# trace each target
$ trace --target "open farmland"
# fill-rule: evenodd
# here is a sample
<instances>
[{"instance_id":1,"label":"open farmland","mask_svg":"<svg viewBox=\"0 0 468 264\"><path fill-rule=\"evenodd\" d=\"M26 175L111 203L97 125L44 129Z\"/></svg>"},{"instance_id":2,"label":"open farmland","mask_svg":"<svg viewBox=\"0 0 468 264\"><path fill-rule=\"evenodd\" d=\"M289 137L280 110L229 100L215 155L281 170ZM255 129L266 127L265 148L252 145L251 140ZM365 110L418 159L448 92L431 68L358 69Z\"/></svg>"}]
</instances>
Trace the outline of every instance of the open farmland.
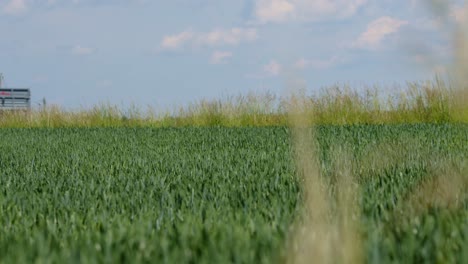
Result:
<instances>
[{"instance_id":1,"label":"open farmland","mask_svg":"<svg viewBox=\"0 0 468 264\"><path fill-rule=\"evenodd\" d=\"M100 262L201 263L256 263L287 262L290 255L287 244L292 224L300 211L303 191L295 169L289 129L281 127L249 128L66 128L2 129L0 145L0 262L9 263L27 262L86 263ZM468 125L402 125L319 126L316 130L319 164L323 176L329 183L329 196L335 196L334 182L337 156L346 151L352 176L359 185L359 232L362 238L363 257L370 263L408 262L463 263L468 262L468 210L467 191Z\"/></svg>"}]
</instances>

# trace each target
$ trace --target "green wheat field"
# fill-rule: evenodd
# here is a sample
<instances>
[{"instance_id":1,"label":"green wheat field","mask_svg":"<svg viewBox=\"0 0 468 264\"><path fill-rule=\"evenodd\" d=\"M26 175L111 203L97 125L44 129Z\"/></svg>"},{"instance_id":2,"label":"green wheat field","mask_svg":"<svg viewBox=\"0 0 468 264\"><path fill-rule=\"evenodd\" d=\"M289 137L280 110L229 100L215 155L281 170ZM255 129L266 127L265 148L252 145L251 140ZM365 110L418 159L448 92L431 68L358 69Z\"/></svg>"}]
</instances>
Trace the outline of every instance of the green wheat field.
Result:
<instances>
[{"instance_id":1,"label":"green wheat field","mask_svg":"<svg viewBox=\"0 0 468 264\"><path fill-rule=\"evenodd\" d=\"M457 106L450 103L447 90L421 89L395 105L382 104L375 98L343 90L317 98L309 97L300 105L291 97L288 104L304 106L297 110L306 124L298 129L283 103L277 104L268 96L239 97L230 101L202 102L174 115L151 117L136 110L130 115L113 107L99 107L91 111L70 113L53 107L42 108L31 112L3 112L0 116L0 215L0 263L364 263L468 263L468 126ZM296 155L300 145L308 145L311 151ZM304 137L295 137L299 130Z\"/></svg>"}]
</instances>

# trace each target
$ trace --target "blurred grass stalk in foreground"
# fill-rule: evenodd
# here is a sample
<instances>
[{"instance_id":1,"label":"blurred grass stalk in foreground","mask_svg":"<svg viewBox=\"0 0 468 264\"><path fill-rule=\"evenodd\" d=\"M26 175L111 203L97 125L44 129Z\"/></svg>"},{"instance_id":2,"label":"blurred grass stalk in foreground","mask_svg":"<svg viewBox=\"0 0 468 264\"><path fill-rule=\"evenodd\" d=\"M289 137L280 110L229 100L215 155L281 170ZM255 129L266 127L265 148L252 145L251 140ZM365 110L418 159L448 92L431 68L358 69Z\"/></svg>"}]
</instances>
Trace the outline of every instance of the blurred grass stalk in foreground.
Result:
<instances>
[{"instance_id":1,"label":"blurred grass stalk in foreground","mask_svg":"<svg viewBox=\"0 0 468 264\"><path fill-rule=\"evenodd\" d=\"M291 98L289 113L297 175L302 191L302 202L291 233L287 241L287 250L286 263L363 263L363 249L359 230L360 212L358 197L359 187L353 176L349 166L350 157L346 150L342 149L333 152L335 162L334 171L336 182L331 182L323 177L321 172L315 143L314 128L310 126L311 120L309 114L303 110L307 108L307 98L297 94L297 89ZM332 188L336 191L331 192Z\"/></svg>"},{"instance_id":2,"label":"blurred grass stalk in foreground","mask_svg":"<svg viewBox=\"0 0 468 264\"><path fill-rule=\"evenodd\" d=\"M442 78L437 78L431 83L410 83L407 90L399 97L387 97L384 105L376 90L367 90L364 97L355 92L336 90L317 99L304 97L296 88L290 101L290 116L296 167L303 194L303 206L297 219L288 244L289 251L286 260L291 263L363 263L363 248L359 228L360 224L359 187L357 176L352 173L352 166L360 167L376 157L371 157L358 163L346 151L341 145L333 158L336 165L335 183L329 183L323 178L317 160L317 148L313 143L314 138L310 123L320 124L325 123L351 124L360 123L466 122L468 118L468 103L466 103L468 91L468 27L467 23L468 6L464 5L464 23L457 24L453 33L453 50L454 62L450 86ZM450 164L447 160L438 164L436 156L431 164L437 169L415 188L413 193L397 207L394 217L410 223L423 212L436 208L451 210L459 210L466 198L468 187L468 180L466 170L466 161L460 161L460 164ZM430 7L448 21L451 7L447 1L428 1ZM386 154L380 153L384 166L389 166ZM399 148L395 157L409 155ZM396 146L390 145L380 151L392 151ZM450 30L450 25L445 22L446 30Z\"/></svg>"},{"instance_id":3,"label":"blurred grass stalk in foreground","mask_svg":"<svg viewBox=\"0 0 468 264\"><path fill-rule=\"evenodd\" d=\"M438 19L438 24L439 34L443 36L449 33L448 43L451 47L452 64L448 67L448 74L453 83L453 91L450 100L452 118L458 121L462 121L466 122L468 118L468 104L466 100L468 99L468 5L467 1L463 1L463 5L457 7L452 1L438 0L429 0L425 1L433 13L434 17ZM429 58L428 62L437 62L436 56L431 53L422 55ZM428 65L432 67L436 65Z\"/></svg>"}]
</instances>

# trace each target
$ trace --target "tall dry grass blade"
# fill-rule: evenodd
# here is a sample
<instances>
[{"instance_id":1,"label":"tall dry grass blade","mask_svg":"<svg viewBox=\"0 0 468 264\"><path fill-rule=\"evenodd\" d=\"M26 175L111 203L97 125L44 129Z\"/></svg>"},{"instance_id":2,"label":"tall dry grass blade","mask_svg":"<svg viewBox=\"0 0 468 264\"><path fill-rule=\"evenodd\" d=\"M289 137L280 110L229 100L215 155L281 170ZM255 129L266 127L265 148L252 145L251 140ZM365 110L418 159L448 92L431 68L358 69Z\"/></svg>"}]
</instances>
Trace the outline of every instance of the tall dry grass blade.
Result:
<instances>
[{"instance_id":1,"label":"tall dry grass blade","mask_svg":"<svg viewBox=\"0 0 468 264\"><path fill-rule=\"evenodd\" d=\"M443 36L449 32L451 48L451 55L453 58L453 63L449 68L448 78L452 80L454 86L452 91L450 104L451 108L451 114L456 122L468 122L468 105L466 101L468 98L468 2L464 1L463 6L459 11L453 1L439 0L427 0L426 4L439 22L440 31L440 35ZM437 63L437 59L430 53L426 51L425 57L429 58L427 61L431 63ZM436 65L428 65L433 68ZM423 46L422 42L419 46Z\"/></svg>"},{"instance_id":2,"label":"tall dry grass blade","mask_svg":"<svg viewBox=\"0 0 468 264\"><path fill-rule=\"evenodd\" d=\"M311 118L308 114L307 99L298 90L294 90L289 103L289 115L296 168L303 193L303 198L301 212L294 226L292 236L288 242L289 251L286 262L291 263L360 263L362 259L361 248L357 225L359 221L359 207L357 203L358 187L354 184L351 171L346 168L346 156L337 156L336 160L339 165L337 181L338 194L337 199L337 209L335 213L332 209L332 200L329 194L330 186L321 175L315 141L314 130L311 126Z\"/></svg>"},{"instance_id":3,"label":"tall dry grass blade","mask_svg":"<svg viewBox=\"0 0 468 264\"><path fill-rule=\"evenodd\" d=\"M468 122L468 104L466 103L468 98L468 17L468 3L465 3L464 11L465 18L463 22L459 25L454 33L454 48L455 64L456 84L457 90L454 99L455 108L457 112L457 116L460 121Z\"/></svg>"},{"instance_id":4,"label":"tall dry grass blade","mask_svg":"<svg viewBox=\"0 0 468 264\"><path fill-rule=\"evenodd\" d=\"M302 210L296 225L290 247L288 259L288 263L309 263L312 261L319 263L331 263L332 251L332 233L333 229L330 225L329 219L330 215L329 205L326 196L326 186L320 174L319 168L317 163L312 129L307 125L308 121L303 111L305 104L304 99L296 93L291 96L290 109L290 115L292 138L296 168L303 193Z\"/></svg>"}]
</instances>

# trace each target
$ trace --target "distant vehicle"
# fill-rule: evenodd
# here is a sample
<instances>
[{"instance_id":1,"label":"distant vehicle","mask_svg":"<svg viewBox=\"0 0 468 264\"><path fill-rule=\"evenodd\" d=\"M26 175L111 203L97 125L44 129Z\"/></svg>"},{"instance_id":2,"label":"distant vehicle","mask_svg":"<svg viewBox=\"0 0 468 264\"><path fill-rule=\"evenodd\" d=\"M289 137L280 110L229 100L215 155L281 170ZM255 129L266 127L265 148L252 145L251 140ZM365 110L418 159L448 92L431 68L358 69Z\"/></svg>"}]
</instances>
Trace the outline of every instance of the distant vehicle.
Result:
<instances>
[{"instance_id":1,"label":"distant vehicle","mask_svg":"<svg viewBox=\"0 0 468 264\"><path fill-rule=\"evenodd\" d=\"M29 110L31 107L31 94L30 89L26 88L11 88L3 87L4 80L3 76L0 72L0 110Z\"/></svg>"}]
</instances>

